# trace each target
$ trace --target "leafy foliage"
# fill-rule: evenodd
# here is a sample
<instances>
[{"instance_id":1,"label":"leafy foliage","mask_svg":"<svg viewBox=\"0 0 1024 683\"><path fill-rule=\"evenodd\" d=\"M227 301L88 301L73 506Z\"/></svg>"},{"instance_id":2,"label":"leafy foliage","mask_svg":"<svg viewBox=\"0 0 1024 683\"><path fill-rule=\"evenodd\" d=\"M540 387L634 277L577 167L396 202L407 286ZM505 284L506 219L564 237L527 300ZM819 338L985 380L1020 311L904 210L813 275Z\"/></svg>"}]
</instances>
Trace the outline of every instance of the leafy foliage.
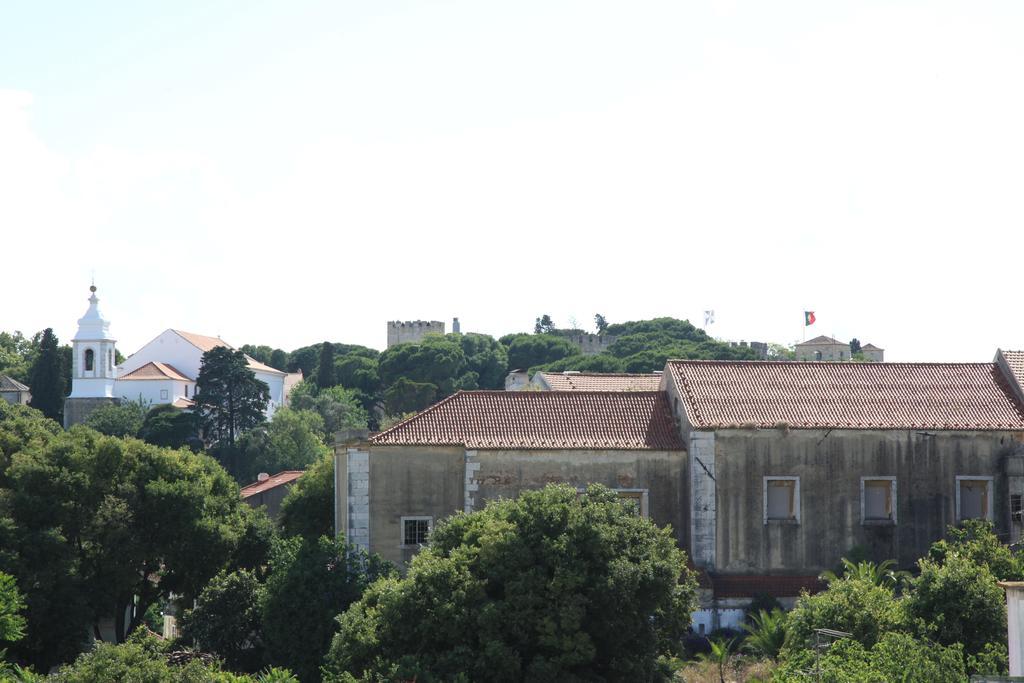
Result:
<instances>
[{"instance_id":1,"label":"leafy foliage","mask_svg":"<svg viewBox=\"0 0 1024 683\"><path fill-rule=\"evenodd\" d=\"M868 561L855 562L843 557L841 563L843 568L839 574L831 571L824 572L820 578L827 583L837 581L841 577L860 580L879 586L883 586L896 590L900 589L912 579L910 572L896 569L896 561L889 559L878 564Z\"/></svg>"},{"instance_id":2,"label":"leafy foliage","mask_svg":"<svg viewBox=\"0 0 1024 683\"><path fill-rule=\"evenodd\" d=\"M787 614L780 609L775 609L770 612L762 610L750 616L750 623L742 623L742 629L748 633L744 643L744 648L762 657L777 660L784 644L786 634Z\"/></svg>"},{"instance_id":3,"label":"leafy foliage","mask_svg":"<svg viewBox=\"0 0 1024 683\"><path fill-rule=\"evenodd\" d=\"M269 387L255 376L248 366L244 353L221 345L204 353L198 377L196 381L195 411L203 431L203 436L208 444L225 444L232 449L237 435L265 422L265 412L269 399Z\"/></svg>"},{"instance_id":4,"label":"leafy foliage","mask_svg":"<svg viewBox=\"0 0 1024 683\"><path fill-rule=\"evenodd\" d=\"M312 541L322 536L329 536L333 534L334 490L334 464L332 456L328 455L319 460L301 477L292 486L282 502L279 520L284 534L288 536L301 536Z\"/></svg>"},{"instance_id":5,"label":"leafy foliage","mask_svg":"<svg viewBox=\"0 0 1024 683\"><path fill-rule=\"evenodd\" d=\"M320 389L328 388L335 385L334 346L329 342L324 342L321 346L320 354L316 378L316 383Z\"/></svg>"},{"instance_id":6,"label":"leafy foliage","mask_svg":"<svg viewBox=\"0 0 1024 683\"><path fill-rule=\"evenodd\" d=\"M63 401L66 394L67 384L64 359L58 347L58 339L51 328L47 328L42 335L37 353L29 372L29 384L31 391L30 405L39 410L47 417L60 421L63 414Z\"/></svg>"},{"instance_id":7,"label":"leafy foliage","mask_svg":"<svg viewBox=\"0 0 1024 683\"><path fill-rule=\"evenodd\" d=\"M0 641L18 641L24 634L25 628L25 619L20 613L25 606L25 600L17 588L15 578L11 575L0 572Z\"/></svg>"},{"instance_id":8,"label":"leafy foliage","mask_svg":"<svg viewBox=\"0 0 1024 683\"><path fill-rule=\"evenodd\" d=\"M137 436L143 425L147 410L146 405L139 401L127 401L117 404L108 404L98 407L86 418L85 425L105 435L118 437L131 436Z\"/></svg>"},{"instance_id":9,"label":"leafy foliage","mask_svg":"<svg viewBox=\"0 0 1024 683\"><path fill-rule=\"evenodd\" d=\"M355 391L336 386L321 390L312 382L302 381L293 388L289 398L290 408L297 411L314 411L323 419L322 437L327 444L332 440L335 433L342 430L352 430L367 429L368 415Z\"/></svg>"},{"instance_id":10,"label":"leafy foliage","mask_svg":"<svg viewBox=\"0 0 1024 683\"><path fill-rule=\"evenodd\" d=\"M242 437L240 454L246 457L237 466L238 477L243 481L252 481L259 472L266 472L272 474L285 470L296 470L305 469L328 453L330 449L325 445L322 436L324 432L324 421L317 412L283 408L277 410L265 429L251 430Z\"/></svg>"},{"instance_id":11,"label":"leafy foliage","mask_svg":"<svg viewBox=\"0 0 1024 683\"><path fill-rule=\"evenodd\" d=\"M182 630L187 637L195 640L204 650L212 652L223 658L228 665L234 668L248 668L261 656L259 631L261 626L260 607L262 588L255 573L245 570L240 570L231 573L221 572L211 580L199 595L195 607L185 612L182 619Z\"/></svg>"},{"instance_id":12,"label":"leafy foliage","mask_svg":"<svg viewBox=\"0 0 1024 683\"><path fill-rule=\"evenodd\" d=\"M197 435L197 421L193 414L179 409L169 404L163 404L151 408L146 414L138 431L138 437L153 445L171 448L179 448L189 445L194 450L199 450L202 444Z\"/></svg>"},{"instance_id":13,"label":"leafy foliage","mask_svg":"<svg viewBox=\"0 0 1024 683\"><path fill-rule=\"evenodd\" d=\"M611 490L592 486L583 496L569 486L553 486L523 493L517 499L492 502L483 511L452 516L435 527L429 545L415 557L405 578L386 578L371 585L361 600L340 617L341 631L335 639L324 667L329 680L342 680L346 673L423 680L533 680L588 679L650 680L658 673L657 657L678 643L695 605L696 582L670 532L636 516Z\"/></svg>"},{"instance_id":14,"label":"leafy foliage","mask_svg":"<svg viewBox=\"0 0 1024 683\"><path fill-rule=\"evenodd\" d=\"M0 492L0 569L17 577L28 605L26 638L13 648L16 654L45 668L75 655L89 626L114 615L118 634L125 634L140 623L148 606L171 593L192 597L233 555L247 518L235 484L210 457L160 448L132 439L109 438L82 426L53 434L46 419L0 405L0 444L22 444L5 469ZM137 599L133 621L123 624L125 611ZM26 421L37 420L39 429L26 429ZM159 584L150 580L159 574Z\"/></svg>"},{"instance_id":15,"label":"leafy foliage","mask_svg":"<svg viewBox=\"0 0 1024 683\"><path fill-rule=\"evenodd\" d=\"M280 541L275 548L265 589L262 611L263 630L267 654L270 660L291 668L302 681L317 680L321 663L337 627L336 616L358 600L369 583L381 577L394 576L394 567L376 557L368 555L339 539L322 537L314 542L293 538Z\"/></svg>"},{"instance_id":16,"label":"leafy foliage","mask_svg":"<svg viewBox=\"0 0 1024 683\"><path fill-rule=\"evenodd\" d=\"M547 364L571 356L578 355L578 348L570 342L562 337L551 335L532 335L522 334L502 338L508 349L508 359L509 369L526 369Z\"/></svg>"}]
</instances>

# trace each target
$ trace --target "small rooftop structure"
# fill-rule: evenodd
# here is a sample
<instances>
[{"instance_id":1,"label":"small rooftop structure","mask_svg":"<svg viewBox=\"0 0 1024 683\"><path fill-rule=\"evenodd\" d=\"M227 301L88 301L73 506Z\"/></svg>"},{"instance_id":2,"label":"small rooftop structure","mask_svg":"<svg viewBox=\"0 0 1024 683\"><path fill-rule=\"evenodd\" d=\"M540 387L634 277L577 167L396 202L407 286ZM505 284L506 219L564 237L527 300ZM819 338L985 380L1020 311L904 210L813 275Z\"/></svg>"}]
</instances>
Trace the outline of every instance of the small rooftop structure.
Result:
<instances>
[{"instance_id":1,"label":"small rooftop structure","mask_svg":"<svg viewBox=\"0 0 1024 683\"><path fill-rule=\"evenodd\" d=\"M0 374L0 399L12 404L28 404L31 399L31 396L29 387L14 379L6 375Z\"/></svg>"},{"instance_id":2,"label":"small rooftop structure","mask_svg":"<svg viewBox=\"0 0 1024 683\"><path fill-rule=\"evenodd\" d=\"M611 373L565 372L561 373L549 372L537 372L532 379L533 383L546 390L559 391L658 391L662 373Z\"/></svg>"}]
</instances>

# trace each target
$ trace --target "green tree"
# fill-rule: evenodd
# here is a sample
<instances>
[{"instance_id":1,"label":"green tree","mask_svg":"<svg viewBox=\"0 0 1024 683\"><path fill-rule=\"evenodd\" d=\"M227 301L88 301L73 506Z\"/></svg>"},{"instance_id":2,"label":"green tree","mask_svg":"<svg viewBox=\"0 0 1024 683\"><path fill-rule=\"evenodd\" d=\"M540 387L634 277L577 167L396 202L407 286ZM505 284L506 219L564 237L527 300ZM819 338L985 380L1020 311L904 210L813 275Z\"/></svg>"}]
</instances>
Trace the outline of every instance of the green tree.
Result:
<instances>
[{"instance_id":1,"label":"green tree","mask_svg":"<svg viewBox=\"0 0 1024 683\"><path fill-rule=\"evenodd\" d=\"M534 334L552 333L557 327L550 316L548 314L544 314L536 319L535 323Z\"/></svg>"},{"instance_id":2,"label":"green tree","mask_svg":"<svg viewBox=\"0 0 1024 683\"><path fill-rule=\"evenodd\" d=\"M569 341L561 337L550 335L517 335L503 338L507 343L509 369L527 369L556 361L579 353L579 349Z\"/></svg>"},{"instance_id":3,"label":"green tree","mask_svg":"<svg viewBox=\"0 0 1024 683\"><path fill-rule=\"evenodd\" d=\"M335 374L334 347L331 343L325 341L321 346L317 374L317 385L322 389L336 385Z\"/></svg>"},{"instance_id":4,"label":"green tree","mask_svg":"<svg viewBox=\"0 0 1024 683\"><path fill-rule=\"evenodd\" d=\"M447 337L429 335L419 343L409 343L396 345L383 352L380 357L379 368L380 377L383 385L389 388L402 377L411 383L430 384L438 388L438 398L443 398L460 389L476 389L476 376L465 377L470 372L465 353L459 342Z\"/></svg>"},{"instance_id":5,"label":"green tree","mask_svg":"<svg viewBox=\"0 0 1024 683\"><path fill-rule=\"evenodd\" d=\"M236 485L210 457L154 447L137 440L108 437L81 426L49 438L45 443L19 453L6 470L5 478L9 485L0 496L0 569L16 576L28 602L28 635L15 649L44 668L63 660L79 649L89 624L97 632L99 620L113 616L119 639L139 625L149 606L173 593L190 598L233 556L247 516ZM136 606L129 621L124 615L131 605ZM7 428L6 420L0 422L0 433Z\"/></svg>"},{"instance_id":6,"label":"green tree","mask_svg":"<svg viewBox=\"0 0 1024 683\"><path fill-rule=\"evenodd\" d=\"M741 626L747 633L743 648L763 658L777 660L784 644L786 632L787 616L780 608L769 611L762 610L750 616L750 623L745 623Z\"/></svg>"},{"instance_id":7,"label":"green tree","mask_svg":"<svg viewBox=\"0 0 1024 683\"><path fill-rule=\"evenodd\" d=\"M257 378L247 365L245 354L222 345L204 353L196 382L195 411L203 430L203 437L209 445L223 444L233 450L237 434L263 423L269 398L269 386Z\"/></svg>"},{"instance_id":8,"label":"green tree","mask_svg":"<svg viewBox=\"0 0 1024 683\"><path fill-rule=\"evenodd\" d=\"M323 419L313 411L282 408L277 411L265 429L253 430L244 435L240 443L239 455L246 458L238 464L238 478L243 481L252 481L259 472L266 472L271 474L284 470L295 470L307 468L330 451L323 441L324 426Z\"/></svg>"},{"instance_id":9,"label":"green tree","mask_svg":"<svg viewBox=\"0 0 1024 683\"><path fill-rule=\"evenodd\" d=\"M450 517L434 528L429 545L415 557L405 577L379 580L339 620L341 629L324 664L327 680L340 680L346 673L421 680L650 680L658 677L657 656L678 646L696 603L696 582L671 532L637 516L613 491L595 485L582 494L570 486L552 485L542 490L523 492L517 499L492 502L482 511Z\"/></svg>"},{"instance_id":10,"label":"green tree","mask_svg":"<svg viewBox=\"0 0 1024 683\"><path fill-rule=\"evenodd\" d=\"M861 343L857 338L853 338L849 343L851 355L859 353L861 350Z\"/></svg>"},{"instance_id":11,"label":"green tree","mask_svg":"<svg viewBox=\"0 0 1024 683\"><path fill-rule=\"evenodd\" d=\"M979 564L960 554L949 554L942 563L927 559L918 561L921 573L913 582L913 589L907 598L907 612L912 618L919 619L930 626L929 635L943 645L962 644L966 655L977 655L989 643L1006 644L1006 613L1004 592L987 566Z\"/></svg>"},{"instance_id":12,"label":"green tree","mask_svg":"<svg viewBox=\"0 0 1024 683\"><path fill-rule=\"evenodd\" d=\"M366 429L368 425L368 416L356 391L337 386L319 390L311 381L303 381L294 386L289 398L290 408L297 411L313 411L323 419L323 431L321 435L326 444L332 441L337 431Z\"/></svg>"},{"instance_id":13,"label":"green tree","mask_svg":"<svg viewBox=\"0 0 1024 683\"><path fill-rule=\"evenodd\" d=\"M536 371L560 372L571 370L583 372L614 373L624 372L624 362L610 354L602 353L601 354L587 355L578 354L530 369Z\"/></svg>"},{"instance_id":14,"label":"green tree","mask_svg":"<svg viewBox=\"0 0 1024 683\"><path fill-rule=\"evenodd\" d=\"M58 339L51 328L46 328L39 343L39 351L31 367L29 381L32 397L29 405L39 410L46 416L59 422L62 418L66 384L64 361L58 346Z\"/></svg>"},{"instance_id":15,"label":"green tree","mask_svg":"<svg viewBox=\"0 0 1024 683\"><path fill-rule=\"evenodd\" d=\"M472 333L465 334L450 334L445 336L459 343L465 356L469 372L476 374L475 387L466 386L466 382L462 383L462 388L503 389L505 377L508 371L508 355L503 345L492 337L487 335Z\"/></svg>"},{"instance_id":16,"label":"green tree","mask_svg":"<svg viewBox=\"0 0 1024 683\"><path fill-rule=\"evenodd\" d=\"M332 536L334 531L334 462L332 456L327 455L312 465L306 473L293 484L281 504L279 521L284 534L288 536L300 536L313 541L321 536Z\"/></svg>"},{"instance_id":17,"label":"green tree","mask_svg":"<svg viewBox=\"0 0 1024 683\"><path fill-rule=\"evenodd\" d=\"M263 633L268 657L271 661L289 667L303 681L319 681L319 670L337 627L336 616L344 611L361 596L368 584L381 577L394 575L394 567L373 555L368 555L339 539L326 537L305 541L296 537L278 542L272 557L270 573L266 582L262 610Z\"/></svg>"},{"instance_id":18,"label":"green tree","mask_svg":"<svg viewBox=\"0 0 1024 683\"><path fill-rule=\"evenodd\" d=\"M281 349L274 349L267 364L276 369L283 371L287 371L288 361L288 354Z\"/></svg>"},{"instance_id":19,"label":"green tree","mask_svg":"<svg viewBox=\"0 0 1024 683\"><path fill-rule=\"evenodd\" d=\"M194 608L185 612L182 619L182 629L185 636L196 641L203 650L215 653L224 659L229 666L235 669L251 670L257 667L262 657L260 605L262 596L262 587L255 573L247 570L239 570L229 573L222 571L209 582L199 595Z\"/></svg>"},{"instance_id":20,"label":"green tree","mask_svg":"<svg viewBox=\"0 0 1024 683\"><path fill-rule=\"evenodd\" d=\"M0 641L18 641L25 633L25 618L19 613L25 608L25 600L17 588L16 581L13 576L0 572Z\"/></svg>"},{"instance_id":21,"label":"green tree","mask_svg":"<svg viewBox=\"0 0 1024 683\"><path fill-rule=\"evenodd\" d=\"M906 616L903 608L890 587L859 578L840 578L831 582L826 591L813 595L803 594L789 614L784 657L795 651L811 648L815 641L814 629L825 628L851 633L853 638L868 648L872 647L882 633L902 629L907 626Z\"/></svg>"},{"instance_id":22,"label":"green tree","mask_svg":"<svg viewBox=\"0 0 1024 683\"><path fill-rule=\"evenodd\" d=\"M23 383L29 383L30 371L34 357L34 351L32 340L25 337L19 330L12 333L0 332L0 374L5 374Z\"/></svg>"},{"instance_id":23,"label":"green tree","mask_svg":"<svg viewBox=\"0 0 1024 683\"><path fill-rule=\"evenodd\" d=\"M960 526L950 526L947 530L947 538L934 543L929 550L928 559L942 564L950 555L959 555L967 558L974 563L986 566L997 579L1004 581L1017 581L1024 580L1024 560L1019 552L1014 552L1011 548L1000 541L991 521L976 519L962 521Z\"/></svg>"},{"instance_id":24,"label":"green tree","mask_svg":"<svg viewBox=\"0 0 1024 683\"><path fill-rule=\"evenodd\" d=\"M140 401L126 401L118 404L110 403L97 408L86 418L85 425L105 435L118 437L131 436L137 436L143 425L147 410L147 406Z\"/></svg>"},{"instance_id":25,"label":"green tree","mask_svg":"<svg viewBox=\"0 0 1024 683\"><path fill-rule=\"evenodd\" d=\"M385 409L389 415L398 415L417 412L431 405L437 400L439 392L438 387L434 384L416 382L403 377L396 380L384 393Z\"/></svg>"},{"instance_id":26,"label":"green tree","mask_svg":"<svg viewBox=\"0 0 1024 683\"><path fill-rule=\"evenodd\" d=\"M595 326L598 334L603 335L606 333L608 326L607 320L605 318L602 314L595 314L594 318L595 322Z\"/></svg>"},{"instance_id":27,"label":"green tree","mask_svg":"<svg viewBox=\"0 0 1024 683\"><path fill-rule=\"evenodd\" d=\"M901 632L885 632L871 648L854 639L841 639L832 644L816 662L814 650L802 649L792 653L774 673L773 680L786 681L809 680L806 673L820 671L820 680L850 683L874 683L882 681L899 681L909 683L960 683L966 680L962 648L958 645L947 647Z\"/></svg>"},{"instance_id":28,"label":"green tree","mask_svg":"<svg viewBox=\"0 0 1024 683\"><path fill-rule=\"evenodd\" d=\"M198 440L196 419L193 414L177 408L170 404L162 404L152 408L147 412L137 434L140 438L153 445L171 448L180 448L186 446L195 446L192 450L198 450L202 443Z\"/></svg>"}]
</instances>

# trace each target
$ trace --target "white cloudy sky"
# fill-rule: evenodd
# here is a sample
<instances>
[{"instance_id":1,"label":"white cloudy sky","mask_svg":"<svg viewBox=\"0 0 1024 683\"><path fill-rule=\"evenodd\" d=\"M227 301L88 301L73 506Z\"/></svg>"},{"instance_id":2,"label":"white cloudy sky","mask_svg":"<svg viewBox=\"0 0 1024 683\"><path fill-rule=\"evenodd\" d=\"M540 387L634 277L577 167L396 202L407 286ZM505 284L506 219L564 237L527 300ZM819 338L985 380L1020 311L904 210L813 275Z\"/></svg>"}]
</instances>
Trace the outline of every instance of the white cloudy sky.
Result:
<instances>
[{"instance_id":1,"label":"white cloudy sky","mask_svg":"<svg viewBox=\"0 0 1024 683\"><path fill-rule=\"evenodd\" d=\"M1018 300L1024 177L1024 4L1017 2L495 2L408 2L6 3L0 10L0 329L31 332L51 325L64 340L85 308L91 273L125 354L169 326L288 349L326 339L383 347L387 319L462 319L463 329L497 334L530 328L537 314L588 325L596 311L615 321L665 315L700 321L703 309L716 310L715 335L726 339L800 340L803 309L816 310L819 322L809 330L883 345L890 360L989 360L997 347L1024 347Z\"/></svg>"}]
</instances>

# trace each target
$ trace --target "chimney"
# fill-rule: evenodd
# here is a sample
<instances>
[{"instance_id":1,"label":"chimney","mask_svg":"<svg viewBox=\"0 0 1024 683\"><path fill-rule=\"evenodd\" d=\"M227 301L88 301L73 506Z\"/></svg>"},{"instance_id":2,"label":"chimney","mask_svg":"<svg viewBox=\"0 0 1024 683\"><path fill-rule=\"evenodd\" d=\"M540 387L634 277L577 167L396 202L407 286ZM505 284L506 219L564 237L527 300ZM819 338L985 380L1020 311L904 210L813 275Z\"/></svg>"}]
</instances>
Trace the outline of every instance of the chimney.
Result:
<instances>
[{"instance_id":1,"label":"chimney","mask_svg":"<svg viewBox=\"0 0 1024 683\"><path fill-rule=\"evenodd\" d=\"M269 473L264 472L262 472L258 474L257 478L257 482L262 482L267 481L270 477Z\"/></svg>"}]
</instances>

